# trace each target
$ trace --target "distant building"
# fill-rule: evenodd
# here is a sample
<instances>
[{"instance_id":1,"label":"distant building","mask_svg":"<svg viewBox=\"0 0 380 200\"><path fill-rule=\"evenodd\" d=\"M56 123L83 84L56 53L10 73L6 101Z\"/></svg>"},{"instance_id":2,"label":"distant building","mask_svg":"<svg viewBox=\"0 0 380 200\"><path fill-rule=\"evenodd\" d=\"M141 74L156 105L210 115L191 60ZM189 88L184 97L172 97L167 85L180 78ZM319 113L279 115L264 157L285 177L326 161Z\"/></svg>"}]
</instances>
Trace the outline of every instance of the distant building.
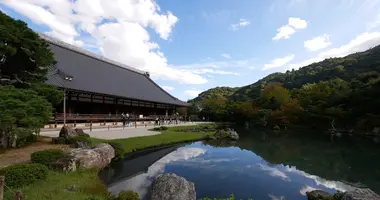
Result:
<instances>
[{"instance_id":1,"label":"distant building","mask_svg":"<svg viewBox=\"0 0 380 200\"><path fill-rule=\"evenodd\" d=\"M49 37L44 35L40 36L50 44L51 50L55 55L56 65L49 70L47 83L55 86L66 91L66 105L67 121L80 119L86 121L89 115L98 116L100 121L123 113L128 113L132 116L145 115L143 116L158 115L173 115L177 107L187 107L188 104L175 98L155 83L150 77L149 72L144 72L116 62ZM55 108L57 113L56 120L61 120L64 106L60 105Z\"/></svg>"}]
</instances>

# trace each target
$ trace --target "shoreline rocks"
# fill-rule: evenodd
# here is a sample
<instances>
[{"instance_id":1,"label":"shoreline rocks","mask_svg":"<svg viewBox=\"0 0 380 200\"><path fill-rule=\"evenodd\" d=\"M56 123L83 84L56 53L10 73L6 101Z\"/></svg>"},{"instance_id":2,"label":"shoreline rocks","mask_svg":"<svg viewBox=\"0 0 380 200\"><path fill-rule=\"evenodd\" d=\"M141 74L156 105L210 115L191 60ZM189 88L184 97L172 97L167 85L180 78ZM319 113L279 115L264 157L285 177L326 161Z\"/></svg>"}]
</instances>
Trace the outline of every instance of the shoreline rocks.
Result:
<instances>
[{"instance_id":1,"label":"shoreline rocks","mask_svg":"<svg viewBox=\"0 0 380 200\"><path fill-rule=\"evenodd\" d=\"M233 140L239 140L239 136L237 132L232 129L228 128L229 129L225 129L217 130L214 135L214 136L216 139L220 139L229 138Z\"/></svg>"},{"instance_id":2,"label":"shoreline rocks","mask_svg":"<svg viewBox=\"0 0 380 200\"><path fill-rule=\"evenodd\" d=\"M196 195L194 183L188 181L184 178L173 173L167 173L165 174L159 175L151 185L148 194L148 200L196 200Z\"/></svg>"},{"instance_id":3,"label":"shoreline rocks","mask_svg":"<svg viewBox=\"0 0 380 200\"><path fill-rule=\"evenodd\" d=\"M115 157L115 151L111 145L105 143L101 143L92 148L82 148L72 149L67 157L61 159L51 164L52 168L63 171L76 171L77 168L85 168L90 169L95 168L100 169L104 168L110 164L113 157Z\"/></svg>"},{"instance_id":4,"label":"shoreline rocks","mask_svg":"<svg viewBox=\"0 0 380 200\"><path fill-rule=\"evenodd\" d=\"M330 199L339 200L380 200L380 196L375 193L371 190L367 188L365 189L358 188L352 191L347 191L343 193L338 191L336 194L331 194L327 192L320 190L316 190L309 192L306 193L308 198L308 200L332 200Z\"/></svg>"}]
</instances>

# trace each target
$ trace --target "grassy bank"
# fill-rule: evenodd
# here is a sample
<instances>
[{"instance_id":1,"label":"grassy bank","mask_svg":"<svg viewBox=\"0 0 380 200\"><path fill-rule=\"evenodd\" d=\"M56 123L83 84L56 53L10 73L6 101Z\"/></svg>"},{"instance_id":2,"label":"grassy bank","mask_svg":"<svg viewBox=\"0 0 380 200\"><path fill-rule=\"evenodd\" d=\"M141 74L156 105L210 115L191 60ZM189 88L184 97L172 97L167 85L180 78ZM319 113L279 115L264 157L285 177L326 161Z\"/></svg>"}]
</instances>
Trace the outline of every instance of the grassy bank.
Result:
<instances>
[{"instance_id":1,"label":"grassy bank","mask_svg":"<svg viewBox=\"0 0 380 200\"><path fill-rule=\"evenodd\" d=\"M13 191L23 191L24 199L31 200L37 199L40 200L64 200L68 199L73 200L85 200L91 197L96 197L100 200L106 200L107 194L107 189L99 179L97 175L99 170L81 170L76 172L66 173L50 171L47 179L42 181L38 181L32 184L22 188L12 188ZM104 142L116 142L121 144L126 153L132 152L135 149L139 150L147 148L178 143L188 141L199 140L211 133L189 132L178 132L177 130L188 127L186 126L179 127L173 127L156 135L123 139L108 140L104 140L92 138L93 145ZM14 199L13 192L7 189L5 196L5 200L9 200ZM69 188L72 186L76 187L71 192L64 188ZM195 126L188 126L194 128Z\"/></svg>"}]
</instances>

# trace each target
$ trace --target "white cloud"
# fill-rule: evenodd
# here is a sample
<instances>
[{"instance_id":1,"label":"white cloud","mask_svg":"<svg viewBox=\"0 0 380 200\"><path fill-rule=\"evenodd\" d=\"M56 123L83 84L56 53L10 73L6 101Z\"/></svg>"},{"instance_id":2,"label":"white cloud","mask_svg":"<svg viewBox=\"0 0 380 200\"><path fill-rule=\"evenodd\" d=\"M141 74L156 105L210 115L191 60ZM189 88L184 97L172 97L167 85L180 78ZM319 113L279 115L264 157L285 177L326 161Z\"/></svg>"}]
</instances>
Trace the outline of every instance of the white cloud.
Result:
<instances>
[{"instance_id":1,"label":"white cloud","mask_svg":"<svg viewBox=\"0 0 380 200\"><path fill-rule=\"evenodd\" d=\"M190 71L179 69L169 65L164 53L159 50L159 45L151 40L150 36L147 30L149 28L153 29L161 38L165 40L169 39L171 32L178 20L174 13L162 11L154 0L127 1L123 0L78 0L74 1L62 0L2 0L0 3L27 17L35 23L42 26L46 26L50 30L45 33L63 41L78 46L89 46L96 47L98 52L109 58L141 70L149 71L152 78L157 79L176 81L183 84L202 84L207 83L207 79ZM84 37L88 38L84 42L80 39ZM80 35L84 31L86 36Z\"/></svg>"},{"instance_id":2,"label":"white cloud","mask_svg":"<svg viewBox=\"0 0 380 200\"><path fill-rule=\"evenodd\" d=\"M318 51L318 50L326 48L332 44L330 41L329 37L330 36L325 34L320 36L319 36L312 39L308 40L304 42L304 47L310 51Z\"/></svg>"},{"instance_id":3,"label":"white cloud","mask_svg":"<svg viewBox=\"0 0 380 200\"><path fill-rule=\"evenodd\" d=\"M169 91L173 91L174 89L174 87L170 86L161 86L164 90Z\"/></svg>"},{"instance_id":4,"label":"white cloud","mask_svg":"<svg viewBox=\"0 0 380 200\"><path fill-rule=\"evenodd\" d=\"M359 34L356 38L352 40L347 44L340 46L341 47L332 48L323 52L319 53L316 57L305 60L298 63L290 64L288 69L293 69L291 68L297 69L301 67L306 66L313 63L321 61L327 58L337 57L341 57L346 56L353 53L364 51L368 49L376 46L380 44L380 32L364 32L366 33Z\"/></svg>"},{"instance_id":5,"label":"white cloud","mask_svg":"<svg viewBox=\"0 0 380 200\"><path fill-rule=\"evenodd\" d=\"M306 28L308 24L307 21L297 18L290 17L288 20L288 24L280 27L280 28L277 29L277 33L275 37L272 38L272 40L289 39L296 31L297 30Z\"/></svg>"},{"instance_id":6,"label":"white cloud","mask_svg":"<svg viewBox=\"0 0 380 200\"><path fill-rule=\"evenodd\" d=\"M240 19L238 23L234 24L231 24L231 29L235 31L236 30L237 30L242 27L248 26L250 23L251 22L246 19L242 19L244 18Z\"/></svg>"},{"instance_id":7,"label":"white cloud","mask_svg":"<svg viewBox=\"0 0 380 200\"><path fill-rule=\"evenodd\" d=\"M188 70L192 72L192 73L199 74L210 74L227 75L240 75L237 73L228 71L220 70L216 70L207 68L204 68L200 69Z\"/></svg>"},{"instance_id":8,"label":"white cloud","mask_svg":"<svg viewBox=\"0 0 380 200\"><path fill-rule=\"evenodd\" d=\"M231 55L229 54L221 54L222 57L229 59L231 59Z\"/></svg>"},{"instance_id":9,"label":"white cloud","mask_svg":"<svg viewBox=\"0 0 380 200\"><path fill-rule=\"evenodd\" d=\"M290 181L290 179L285 173L274 167L266 166L268 165L258 164L260 168L264 171L268 171L270 176L276 177L280 177L282 179L286 181Z\"/></svg>"},{"instance_id":10,"label":"white cloud","mask_svg":"<svg viewBox=\"0 0 380 200\"><path fill-rule=\"evenodd\" d=\"M285 200L285 197L283 196L276 196L272 194L268 194L268 195L271 199L272 200Z\"/></svg>"},{"instance_id":11,"label":"white cloud","mask_svg":"<svg viewBox=\"0 0 380 200\"><path fill-rule=\"evenodd\" d=\"M186 94L188 98L194 98L198 96L198 94L199 94L203 91L199 90L187 90L184 92L185 96Z\"/></svg>"},{"instance_id":12,"label":"white cloud","mask_svg":"<svg viewBox=\"0 0 380 200\"><path fill-rule=\"evenodd\" d=\"M290 55L280 58L277 58L271 61L271 63L267 64L265 64L263 69L261 70L265 70L275 68L281 67L285 65L293 60L295 56L294 54L290 54Z\"/></svg>"}]
</instances>

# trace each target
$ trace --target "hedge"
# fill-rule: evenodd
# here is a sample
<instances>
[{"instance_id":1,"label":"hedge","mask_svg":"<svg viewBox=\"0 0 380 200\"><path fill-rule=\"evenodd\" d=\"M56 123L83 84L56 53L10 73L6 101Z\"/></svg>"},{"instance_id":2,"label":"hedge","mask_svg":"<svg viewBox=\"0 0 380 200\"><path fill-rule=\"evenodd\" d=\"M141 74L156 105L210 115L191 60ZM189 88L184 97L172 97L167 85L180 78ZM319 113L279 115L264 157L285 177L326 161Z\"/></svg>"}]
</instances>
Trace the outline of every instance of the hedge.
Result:
<instances>
[{"instance_id":1,"label":"hedge","mask_svg":"<svg viewBox=\"0 0 380 200\"><path fill-rule=\"evenodd\" d=\"M36 163L31 163L33 164L18 164L10 166L7 167L0 170L0 174L5 176L5 184L9 187L14 188L18 188L31 184L36 181L39 180L45 180L48 174L48 168L44 165Z\"/></svg>"},{"instance_id":2,"label":"hedge","mask_svg":"<svg viewBox=\"0 0 380 200\"><path fill-rule=\"evenodd\" d=\"M37 163L42 164L49 167L49 165L53 162L54 162L67 155L67 153L62 150L58 149L46 149L48 150L38 151L31 154L31 160L33 163Z\"/></svg>"}]
</instances>

